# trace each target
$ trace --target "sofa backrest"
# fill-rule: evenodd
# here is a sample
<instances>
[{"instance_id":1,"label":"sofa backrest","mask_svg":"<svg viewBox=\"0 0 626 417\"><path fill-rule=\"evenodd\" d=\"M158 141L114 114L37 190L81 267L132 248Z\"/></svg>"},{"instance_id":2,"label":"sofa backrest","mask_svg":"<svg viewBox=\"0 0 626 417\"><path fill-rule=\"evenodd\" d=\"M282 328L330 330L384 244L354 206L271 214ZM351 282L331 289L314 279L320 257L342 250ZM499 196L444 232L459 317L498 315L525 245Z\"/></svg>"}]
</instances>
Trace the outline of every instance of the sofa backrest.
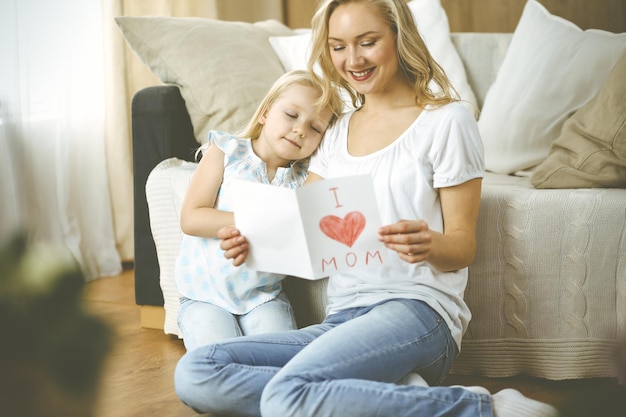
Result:
<instances>
[{"instance_id":1,"label":"sofa backrest","mask_svg":"<svg viewBox=\"0 0 626 417\"><path fill-rule=\"evenodd\" d=\"M452 41L463 62L469 82L476 96L479 108L482 108L487 91L496 78L497 72L502 62L512 37L513 33L488 33L452 32L451 37Z\"/></svg>"}]
</instances>

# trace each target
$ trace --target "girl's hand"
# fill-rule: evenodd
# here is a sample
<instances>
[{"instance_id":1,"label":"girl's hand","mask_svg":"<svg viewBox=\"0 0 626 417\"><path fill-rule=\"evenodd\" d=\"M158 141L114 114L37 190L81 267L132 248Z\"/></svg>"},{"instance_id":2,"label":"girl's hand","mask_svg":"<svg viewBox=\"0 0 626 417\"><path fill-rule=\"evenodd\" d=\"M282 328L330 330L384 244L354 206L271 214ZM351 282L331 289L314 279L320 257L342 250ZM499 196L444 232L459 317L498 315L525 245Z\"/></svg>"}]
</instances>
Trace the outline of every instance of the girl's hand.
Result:
<instances>
[{"instance_id":1,"label":"girl's hand","mask_svg":"<svg viewBox=\"0 0 626 417\"><path fill-rule=\"evenodd\" d=\"M385 226L379 228L379 240L388 248L394 250L399 254L400 258L410 263L416 263L426 261L432 253L432 234L426 222L421 220L401 220L394 224Z\"/></svg>"},{"instance_id":2,"label":"girl's hand","mask_svg":"<svg viewBox=\"0 0 626 417\"><path fill-rule=\"evenodd\" d=\"M233 259L233 266L239 266L243 264L248 254L248 243L245 237L241 235L240 231L233 226L227 226L217 230L217 237L221 239L220 248L225 251L224 256L228 259Z\"/></svg>"}]
</instances>

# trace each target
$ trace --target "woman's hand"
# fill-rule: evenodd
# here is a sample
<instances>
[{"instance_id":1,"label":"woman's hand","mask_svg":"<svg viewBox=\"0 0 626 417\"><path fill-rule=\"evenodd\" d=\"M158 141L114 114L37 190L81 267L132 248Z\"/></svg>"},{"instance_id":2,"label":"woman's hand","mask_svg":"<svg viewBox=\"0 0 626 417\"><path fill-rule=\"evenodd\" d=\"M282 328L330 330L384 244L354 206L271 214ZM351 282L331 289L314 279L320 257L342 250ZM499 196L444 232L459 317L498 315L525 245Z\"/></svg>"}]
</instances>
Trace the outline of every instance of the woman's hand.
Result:
<instances>
[{"instance_id":1,"label":"woman's hand","mask_svg":"<svg viewBox=\"0 0 626 417\"><path fill-rule=\"evenodd\" d=\"M388 248L394 250L399 254L400 258L410 263L416 263L426 261L430 256L432 249L432 233L427 223L421 220L401 220L394 224L384 226L379 229L379 240Z\"/></svg>"},{"instance_id":2,"label":"woman's hand","mask_svg":"<svg viewBox=\"0 0 626 417\"><path fill-rule=\"evenodd\" d=\"M240 231L233 226L227 226L217 230L217 237L221 239L220 248L225 251L224 256L228 259L233 259L233 266L239 266L243 264L248 254L248 243L245 237L241 235Z\"/></svg>"},{"instance_id":3,"label":"woman's hand","mask_svg":"<svg viewBox=\"0 0 626 417\"><path fill-rule=\"evenodd\" d=\"M453 271L469 266L473 260L476 252L476 227L481 195L481 179L477 178L456 186L439 189L441 202L444 228L443 232L430 230L429 225L422 220L401 220L394 224L381 227L379 231L379 239L388 248L396 251L402 259L410 263L426 261L432 266L442 271Z\"/></svg>"}]
</instances>

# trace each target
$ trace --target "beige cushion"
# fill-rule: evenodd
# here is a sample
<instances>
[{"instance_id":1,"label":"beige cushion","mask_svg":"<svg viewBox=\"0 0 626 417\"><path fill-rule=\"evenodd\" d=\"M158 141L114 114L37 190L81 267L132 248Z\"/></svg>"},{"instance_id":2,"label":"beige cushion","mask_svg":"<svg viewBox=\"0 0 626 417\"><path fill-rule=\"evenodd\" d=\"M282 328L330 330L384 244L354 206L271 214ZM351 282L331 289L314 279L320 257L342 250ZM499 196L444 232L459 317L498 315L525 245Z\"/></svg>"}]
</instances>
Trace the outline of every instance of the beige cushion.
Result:
<instances>
[{"instance_id":1,"label":"beige cushion","mask_svg":"<svg viewBox=\"0 0 626 417\"><path fill-rule=\"evenodd\" d=\"M269 36L291 34L293 31L278 21L270 20L256 23L232 22L200 18L142 17L116 17L116 21L128 44L141 60L162 82L179 86L193 125L196 138L200 143L205 143L208 131L212 129L235 132L245 125L272 84L284 71L268 40Z\"/></svg>"},{"instance_id":2,"label":"beige cushion","mask_svg":"<svg viewBox=\"0 0 626 417\"><path fill-rule=\"evenodd\" d=\"M560 135L553 143L548 157L536 169L531 178L532 184L538 188L559 188L626 187L626 53L613 68L599 93L565 122Z\"/></svg>"}]
</instances>

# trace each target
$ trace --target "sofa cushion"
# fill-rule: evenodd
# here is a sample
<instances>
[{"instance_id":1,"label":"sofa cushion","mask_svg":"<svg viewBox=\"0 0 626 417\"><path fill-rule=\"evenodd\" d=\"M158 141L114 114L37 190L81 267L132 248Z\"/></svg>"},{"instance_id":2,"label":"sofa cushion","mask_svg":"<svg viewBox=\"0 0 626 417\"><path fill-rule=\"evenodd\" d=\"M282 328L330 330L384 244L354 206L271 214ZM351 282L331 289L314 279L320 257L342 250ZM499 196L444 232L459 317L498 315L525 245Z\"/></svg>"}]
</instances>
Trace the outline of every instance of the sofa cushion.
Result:
<instances>
[{"instance_id":1,"label":"sofa cushion","mask_svg":"<svg viewBox=\"0 0 626 417\"><path fill-rule=\"evenodd\" d=\"M478 107L482 108L487 92L495 80L498 71L505 56L513 34L511 33L498 33L452 32L451 39L464 65L468 80L476 97Z\"/></svg>"},{"instance_id":2,"label":"sofa cushion","mask_svg":"<svg viewBox=\"0 0 626 417\"><path fill-rule=\"evenodd\" d=\"M179 298L174 275L174 266L179 253L182 240L182 232L180 226L180 213L183 199L197 165L177 158L169 158L159 163L152 171L148 177L146 184L146 197L149 211L151 231L153 236L160 269L159 283L163 294L165 314L164 329L166 334L181 335L177 320L179 307Z\"/></svg>"},{"instance_id":3,"label":"sofa cushion","mask_svg":"<svg viewBox=\"0 0 626 417\"><path fill-rule=\"evenodd\" d=\"M598 93L610 70L626 50L626 33L615 34L599 30L583 30L566 20L551 14L535 0L528 0L495 81L487 94L478 123L485 147L486 170L499 173L510 173L529 168L543 161L548 155L551 143L558 137L565 120Z\"/></svg>"},{"instance_id":4,"label":"sofa cushion","mask_svg":"<svg viewBox=\"0 0 626 417\"><path fill-rule=\"evenodd\" d=\"M626 55L625 53L612 70L599 93L565 122L561 134L553 143L548 157L536 169L531 178L532 184L538 188L557 188L626 187Z\"/></svg>"},{"instance_id":5,"label":"sofa cushion","mask_svg":"<svg viewBox=\"0 0 626 417\"><path fill-rule=\"evenodd\" d=\"M208 130L213 129L234 132L243 128L274 81L284 72L280 63L268 42L268 36L291 34L292 30L277 21L270 20L256 23L232 22L199 18L147 17L116 17L116 22L128 44L141 60L164 83L179 86L193 125L196 141L206 143Z\"/></svg>"},{"instance_id":6,"label":"sofa cushion","mask_svg":"<svg viewBox=\"0 0 626 417\"><path fill-rule=\"evenodd\" d=\"M407 3L415 18L417 27L434 59L443 67L451 82L470 111L477 116L478 107L476 97L468 81L463 63L452 42L450 32L448 18L440 0L413 0ZM271 36L269 41L286 71L297 69L306 69L308 58L310 54L311 31L299 29L294 36Z\"/></svg>"}]
</instances>

